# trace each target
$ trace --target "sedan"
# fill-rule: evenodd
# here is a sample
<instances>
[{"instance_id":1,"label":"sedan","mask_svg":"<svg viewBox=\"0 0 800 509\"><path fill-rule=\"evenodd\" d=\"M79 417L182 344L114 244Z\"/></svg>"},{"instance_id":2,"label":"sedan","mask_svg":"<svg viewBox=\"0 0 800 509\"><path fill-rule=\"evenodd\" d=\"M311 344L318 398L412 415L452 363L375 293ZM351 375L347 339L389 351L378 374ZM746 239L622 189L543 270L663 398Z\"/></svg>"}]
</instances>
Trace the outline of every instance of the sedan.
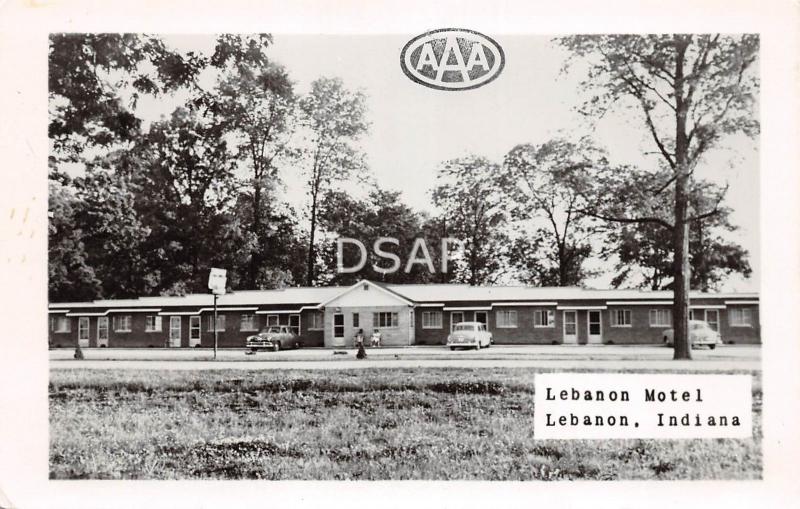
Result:
<instances>
[{"instance_id":1,"label":"sedan","mask_svg":"<svg viewBox=\"0 0 800 509\"><path fill-rule=\"evenodd\" d=\"M268 327L257 334L248 337L246 341L246 346L250 351L254 353L260 350L268 350L277 351L288 348L299 348L303 345L300 339L288 326L281 326L277 327Z\"/></svg>"},{"instance_id":2,"label":"sedan","mask_svg":"<svg viewBox=\"0 0 800 509\"><path fill-rule=\"evenodd\" d=\"M485 347L489 347L493 341L492 334L486 329L486 324L479 322L462 322L455 325L451 333L447 338L447 345L452 350L459 348L474 348L478 350Z\"/></svg>"},{"instance_id":3,"label":"sedan","mask_svg":"<svg viewBox=\"0 0 800 509\"><path fill-rule=\"evenodd\" d=\"M689 330L692 347L703 346L707 346L713 350L717 344L723 344L719 332L713 330L707 322L699 320L689 320ZM668 329L664 331L663 339L666 346L673 346L674 339L674 329Z\"/></svg>"}]
</instances>

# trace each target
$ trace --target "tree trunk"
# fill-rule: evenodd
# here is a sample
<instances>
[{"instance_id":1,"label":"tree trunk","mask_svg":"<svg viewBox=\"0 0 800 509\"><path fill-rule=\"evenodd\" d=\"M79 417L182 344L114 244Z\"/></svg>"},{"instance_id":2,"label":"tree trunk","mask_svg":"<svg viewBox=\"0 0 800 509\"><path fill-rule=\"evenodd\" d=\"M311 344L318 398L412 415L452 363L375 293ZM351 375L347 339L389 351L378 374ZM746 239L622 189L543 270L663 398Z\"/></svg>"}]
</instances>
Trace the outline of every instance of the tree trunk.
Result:
<instances>
[{"instance_id":1,"label":"tree trunk","mask_svg":"<svg viewBox=\"0 0 800 509\"><path fill-rule=\"evenodd\" d=\"M690 278L688 240L688 223L686 222L687 208L686 185L688 177L681 177L676 180L675 199L675 225L673 231L674 259L674 275L673 290L674 294L673 311L674 345L674 359L692 359L688 325L689 299L689 282Z\"/></svg>"},{"instance_id":2,"label":"tree trunk","mask_svg":"<svg viewBox=\"0 0 800 509\"><path fill-rule=\"evenodd\" d=\"M306 286L313 286L315 276L314 272L315 260L315 238L317 206L317 194L315 191L312 195L311 214L311 219L309 237L308 252L306 272Z\"/></svg>"},{"instance_id":3,"label":"tree trunk","mask_svg":"<svg viewBox=\"0 0 800 509\"><path fill-rule=\"evenodd\" d=\"M253 231L256 238L256 248L251 254L249 273L249 285L250 289L257 289L257 283L258 273L260 268L262 248L262 236L263 234L261 224L261 190L260 183L256 183L254 190L253 201Z\"/></svg>"},{"instance_id":4,"label":"tree trunk","mask_svg":"<svg viewBox=\"0 0 800 509\"><path fill-rule=\"evenodd\" d=\"M677 175L675 182L675 201L673 237L674 264L673 269L673 286L674 298L673 302L674 360L688 360L692 358L688 325L690 273L689 260L689 246L687 217L688 201L687 190L690 177L687 166L689 146L687 132L687 116L690 105L684 98L683 86L684 72L683 67L688 41L685 36L675 35L676 57L675 82L676 129L675 144L675 171Z\"/></svg>"}]
</instances>

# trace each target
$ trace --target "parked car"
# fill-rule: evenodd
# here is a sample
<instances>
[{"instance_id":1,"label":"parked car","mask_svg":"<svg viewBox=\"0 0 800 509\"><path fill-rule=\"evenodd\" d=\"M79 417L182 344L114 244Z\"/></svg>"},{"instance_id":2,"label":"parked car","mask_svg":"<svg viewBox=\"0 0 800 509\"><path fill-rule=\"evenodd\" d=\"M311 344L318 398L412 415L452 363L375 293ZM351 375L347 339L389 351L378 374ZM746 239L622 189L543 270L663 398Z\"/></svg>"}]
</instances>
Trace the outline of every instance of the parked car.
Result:
<instances>
[{"instance_id":1,"label":"parked car","mask_svg":"<svg viewBox=\"0 0 800 509\"><path fill-rule=\"evenodd\" d=\"M713 330L707 322L700 320L689 320L689 331L692 347L703 346L707 346L713 350L717 344L722 344L721 336L718 331ZM665 329L663 337L664 343L668 346L673 346L674 336L674 329Z\"/></svg>"},{"instance_id":2,"label":"parked car","mask_svg":"<svg viewBox=\"0 0 800 509\"><path fill-rule=\"evenodd\" d=\"M281 326L277 327L269 327L264 329L256 335L249 336L246 341L246 346L250 351L254 353L260 350L267 350L278 351L282 349L302 347L302 343L299 337L293 332L289 326Z\"/></svg>"},{"instance_id":3,"label":"parked car","mask_svg":"<svg viewBox=\"0 0 800 509\"><path fill-rule=\"evenodd\" d=\"M489 347L493 342L492 334L487 329L485 324L480 322L461 322L454 325L452 332L447 336L447 345L452 350L459 348L474 348L478 350L485 347Z\"/></svg>"}]
</instances>

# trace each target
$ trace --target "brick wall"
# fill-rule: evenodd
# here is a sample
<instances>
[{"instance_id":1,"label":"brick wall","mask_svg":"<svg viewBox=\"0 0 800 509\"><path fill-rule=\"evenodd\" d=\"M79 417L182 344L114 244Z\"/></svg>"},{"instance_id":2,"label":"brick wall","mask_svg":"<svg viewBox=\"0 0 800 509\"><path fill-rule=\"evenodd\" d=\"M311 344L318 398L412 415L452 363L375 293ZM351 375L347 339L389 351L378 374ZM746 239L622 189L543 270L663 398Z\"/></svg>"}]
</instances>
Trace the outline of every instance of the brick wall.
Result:
<instances>
[{"instance_id":1,"label":"brick wall","mask_svg":"<svg viewBox=\"0 0 800 509\"><path fill-rule=\"evenodd\" d=\"M374 328L373 323L373 316L379 312L397 313L399 326L378 328L381 333L381 346L405 346L409 344L410 313L411 309L407 306L365 306L356 308L346 307L335 308L329 307L324 310L324 330L325 346L335 346L333 324L335 314L342 314L344 319L344 336L343 347L354 347L354 338L359 328L363 330L367 344ZM354 314L358 314L358 326L354 325Z\"/></svg>"},{"instance_id":2,"label":"brick wall","mask_svg":"<svg viewBox=\"0 0 800 509\"><path fill-rule=\"evenodd\" d=\"M451 328L452 311L433 307L417 307L413 314L413 330L409 330L411 317L407 306L377 306L373 307L340 308L345 318L345 345L350 347L357 328L353 324L353 313L358 313L360 326L368 339L373 327L373 314L382 311L398 313L399 327L382 329L383 345L406 346L411 335L414 344L443 345ZM563 342L563 311L553 307L515 306L497 306L488 311L488 325L496 344L559 344ZM652 328L649 323L650 309L672 309L667 305L612 305L601 311L603 344L662 344L664 331L672 325ZM114 348L158 348L167 347L170 327L170 315L163 316L161 332L145 332L146 316L156 316L155 312L112 312L107 315L109 322L108 346ZM719 328L724 342L738 344L760 344L760 316L758 304L729 304L726 309L719 309ZM223 311L218 314L226 317L226 331L219 331L219 347L244 347L246 337L255 331L240 331L241 314L255 314L255 328L259 330L267 325L267 315L248 311ZM334 308L327 308L324 315L325 330L310 329L313 308L300 312L300 335L305 346L318 347L331 345ZM70 322L70 332L58 333L48 327L50 345L54 347L75 347L78 337L78 316L67 317ZM731 326L729 313L732 308L749 308L752 314L752 326ZM201 347L213 347L213 333L209 328L208 317L214 313L208 311L201 313ZM534 312L540 309L553 309L555 322L553 327L534 327ZM499 328L497 321L497 311L512 310L517 311L517 328ZM587 310L577 310L577 342L584 345L587 341ZM426 310L442 312L441 328L422 329L423 314ZM612 312L628 308L631 312L631 327L613 327ZM171 315L180 317L181 331L180 347L189 347L190 315ZM130 315L132 320L130 333L114 331L114 317ZM89 319L89 347L97 347L98 317L92 315ZM703 305L718 306L722 303L720 299L694 299L693 304L698 314L704 310ZM476 310L461 311L463 321L476 321ZM278 313L279 325L289 325L290 313ZM295 311L301 306L288 304L280 307L280 311ZM477 307L486 303L458 303L458 307ZM192 312L194 308L172 308L172 312ZM576 302L575 306L592 305L592 301ZM48 317L65 317L60 313L50 313ZM107 310L92 308L91 313L101 313Z\"/></svg>"},{"instance_id":3,"label":"brick wall","mask_svg":"<svg viewBox=\"0 0 800 509\"><path fill-rule=\"evenodd\" d=\"M760 335L760 313L757 305L730 305L724 310L720 310L720 332L724 343L729 344L758 344L761 342ZM751 310L752 318L753 321L752 326L732 326L730 323L730 309L735 308L747 308Z\"/></svg>"}]
</instances>

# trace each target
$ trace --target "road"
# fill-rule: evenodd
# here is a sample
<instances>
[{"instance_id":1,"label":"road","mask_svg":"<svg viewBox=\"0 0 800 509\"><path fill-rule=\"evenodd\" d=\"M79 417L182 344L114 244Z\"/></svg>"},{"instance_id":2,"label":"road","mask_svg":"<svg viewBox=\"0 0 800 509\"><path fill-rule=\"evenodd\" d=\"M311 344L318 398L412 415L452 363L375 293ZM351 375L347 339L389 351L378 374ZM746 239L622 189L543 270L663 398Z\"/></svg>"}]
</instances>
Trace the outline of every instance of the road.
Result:
<instances>
[{"instance_id":1,"label":"road","mask_svg":"<svg viewBox=\"0 0 800 509\"><path fill-rule=\"evenodd\" d=\"M355 360L355 350L349 349L338 350L315 348L248 355L241 349L219 349L217 361L213 359L213 351L204 349L179 350L163 349L84 349L85 360L73 360L73 349L50 350L50 367L54 369L157 369L190 370L217 369L343 369L385 367L455 367L464 368L517 367L560 370L585 369L614 371L635 369L661 371L726 371L730 370L757 371L761 370L761 352L759 346L723 345L714 350L693 350L694 361L672 361L672 349L656 346L632 346L610 345L584 346L545 345L497 346L480 351L451 351L447 348L434 346L368 349L368 359Z\"/></svg>"}]
</instances>

